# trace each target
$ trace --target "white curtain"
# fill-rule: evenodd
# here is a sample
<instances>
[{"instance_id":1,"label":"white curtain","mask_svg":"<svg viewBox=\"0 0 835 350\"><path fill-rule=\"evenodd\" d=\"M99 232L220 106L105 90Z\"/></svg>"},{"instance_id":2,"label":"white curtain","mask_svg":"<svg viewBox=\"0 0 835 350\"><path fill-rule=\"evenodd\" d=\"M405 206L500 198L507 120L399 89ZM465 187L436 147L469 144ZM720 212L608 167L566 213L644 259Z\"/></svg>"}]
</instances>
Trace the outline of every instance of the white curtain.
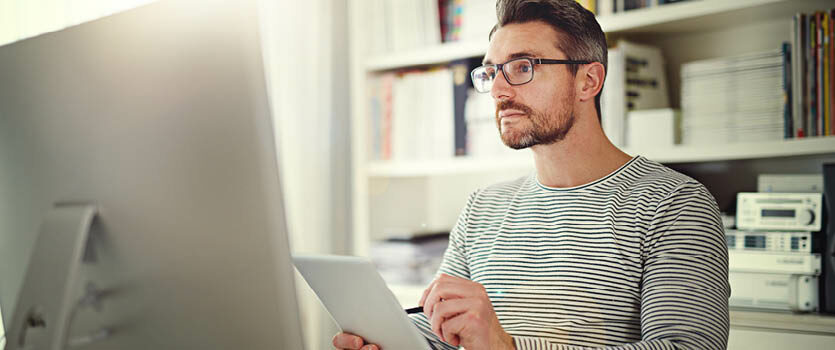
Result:
<instances>
[{"instance_id":1,"label":"white curtain","mask_svg":"<svg viewBox=\"0 0 835 350\"><path fill-rule=\"evenodd\" d=\"M347 17L347 0L259 0L263 46L272 106L292 251L311 253L345 252L348 246L350 175L348 161L350 157L348 130ZM145 4L157 0L0 0L0 45L56 30ZM329 348L332 335L336 332L335 326L303 281L297 279L306 348L311 349Z\"/></svg>"},{"instance_id":2,"label":"white curtain","mask_svg":"<svg viewBox=\"0 0 835 350\"><path fill-rule=\"evenodd\" d=\"M350 158L348 131L348 104L347 4L344 0L276 1L262 0L262 31L269 87L276 128L276 133L292 249L296 252L315 253L332 253L346 251L348 233L350 170L347 162ZM331 349L330 340L338 329L300 277L297 282L307 349Z\"/></svg>"}]
</instances>

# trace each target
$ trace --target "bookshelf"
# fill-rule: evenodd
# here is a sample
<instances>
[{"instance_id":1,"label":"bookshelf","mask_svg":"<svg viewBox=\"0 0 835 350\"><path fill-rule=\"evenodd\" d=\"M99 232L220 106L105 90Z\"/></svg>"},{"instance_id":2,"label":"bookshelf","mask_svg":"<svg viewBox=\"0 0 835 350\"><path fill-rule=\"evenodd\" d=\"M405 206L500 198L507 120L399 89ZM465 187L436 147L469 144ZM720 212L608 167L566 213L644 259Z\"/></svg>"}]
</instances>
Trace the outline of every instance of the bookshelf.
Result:
<instances>
[{"instance_id":1,"label":"bookshelf","mask_svg":"<svg viewBox=\"0 0 835 350\"><path fill-rule=\"evenodd\" d=\"M831 7L830 2L822 0L694 0L599 17L599 22L611 41L622 38L659 47L665 54L671 105L680 106L679 93L680 81L678 74L682 63L694 60L742 53L776 47L784 41L788 41L791 18L795 13ZM351 53L352 106L351 111L353 179L353 213L354 253L367 256L369 241L380 233L370 233L373 218L390 214L398 209L374 207L372 197L380 182L391 183L411 181L419 186L456 176L474 177L480 174L517 173L533 169L530 153L526 151L494 157L460 157L431 160L407 161L376 161L369 159L368 100L368 85L371 79L390 71L442 64L460 59L483 56L488 43L485 39L461 41L378 55L367 55L367 40L352 40ZM660 149L624 149L630 155L640 155L667 164L817 156L835 156L835 136L765 142L702 146L677 146ZM352 3L350 9L351 39L370 39L363 23L369 14L364 5ZM463 204L465 198L445 198ZM419 189L403 192L418 193Z\"/></svg>"},{"instance_id":2,"label":"bookshelf","mask_svg":"<svg viewBox=\"0 0 835 350\"><path fill-rule=\"evenodd\" d=\"M532 155L526 150L495 156L468 156L437 159L380 161L371 159L368 151L370 143L368 89L374 79L389 72L444 64L462 59L483 57L488 44L487 38L451 42L384 54L366 54L369 36L365 23L369 12L363 2L350 2L351 39L351 107L353 186L353 217L354 255L368 255L371 240L386 238L380 226L393 222L427 223L434 228L451 228L470 191L503 180L508 180L533 170ZM828 0L694 0L597 17L610 42L623 39L660 48L665 56L670 105L680 109L680 70L683 63L703 59L736 55L757 51L779 48L781 43L790 39L790 26L794 13L833 8L832 2ZM713 183L722 182L727 188L717 189L720 208L723 195L751 189L750 179L740 180L748 174L766 172L781 173L819 171L819 162L835 162L835 136L760 142L696 146L686 145L652 149L624 148L625 153L641 156L667 164L676 169L713 168L708 173ZM800 334L811 329L825 330L816 334L826 334L825 343L835 342L831 317L734 311L731 324L737 329L775 330ZM391 285L391 289L405 306L414 306L423 291L423 286ZM730 172L717 175L716 169L734 169Z\"/></svg>"},{"instance_id":3,"label":"bookshelf","mask_svg":"<svg viewBox=\"0 0 835 350\"><path fill-rule=\"evenodd\" d=\"M745 143L705 146L685 146L679 145L664 149L622 148L625 152L633 156L638 155L666 164L687 163L799 156L809 156L834 153L835 147L835 136L767 142ZM493 171L505 169L533 170L533 161L528 152L518 152L518 155L488 158L484 157L458 157L440 160L400 162L394 161L370 161L367 166L368 177L406 177L451 175Z\"/></svg>"},{"instance_id":4,"label":"bookshelf","mask_svg":"<svg viewBox=\"0 0 835 350\"><path fill-rule=\"evenodd\" d=\"M745 21L779 20L788 18L796 12L804 12L827 7L826 1L782 0L737 0L733 1L711 0L699 0L648 8L633 10L620 14L597 17L602 29L609 35L621 35L633 33L677 33L707 31L713 31L717 29L734 27ZM457 59L482 56L486 53L487 41L485 37L483 40L471 40L452 42L416 49L367 57L364 62L363 69L368 72L378 72L400 68L447 63Z\"/></svg>"}]
</instances>

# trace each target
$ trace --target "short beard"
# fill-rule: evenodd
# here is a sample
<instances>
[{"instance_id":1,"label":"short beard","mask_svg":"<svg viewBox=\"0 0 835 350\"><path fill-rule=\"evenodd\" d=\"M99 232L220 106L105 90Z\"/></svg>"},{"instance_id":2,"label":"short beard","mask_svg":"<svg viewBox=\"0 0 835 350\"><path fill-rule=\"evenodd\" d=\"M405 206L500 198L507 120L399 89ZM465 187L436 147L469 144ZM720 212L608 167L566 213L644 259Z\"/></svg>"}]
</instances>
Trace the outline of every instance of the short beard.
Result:
<instances>
[{"instance_id":1,"label":"short beard","mask_svg":"<svg viewBox=\"0 0 835 350\"><path fill-rule=\"evenodd\" d=\"M546 145L555 143L564 139L573 126L575 119L572 108L568 104L574 98L566 99L567 101L569 110L564 110L558 115L552 115L536 113L528 106L508 100L502 101L497 104L496 111L496 121L499 133L504 144L509 147L517 150L539 145ZM505 109L513 109L518 110L526 114L532 126L525 130L519 130L515 135L502 133L501 121L499 117L499 112Z\"/></svg>"}]
</instances>

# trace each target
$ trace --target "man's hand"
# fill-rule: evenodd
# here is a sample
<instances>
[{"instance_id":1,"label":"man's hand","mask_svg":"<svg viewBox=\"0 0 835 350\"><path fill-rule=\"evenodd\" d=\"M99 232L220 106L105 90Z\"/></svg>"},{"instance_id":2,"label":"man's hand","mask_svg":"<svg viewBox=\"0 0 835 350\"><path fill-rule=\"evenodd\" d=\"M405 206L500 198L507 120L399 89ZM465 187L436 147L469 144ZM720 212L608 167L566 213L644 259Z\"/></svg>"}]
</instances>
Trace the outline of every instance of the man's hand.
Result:
<instances>
[{"instance_id":1,"label":"man's hand","mask_svg":"<svg viewBox=\"0 0 835 350\"><path fill-rule=\"evenodd\" d=\"M419 304L424 307L424 312L430 321L434 333L442 340L454 346L461 346L471 350L515 349L512 337L504 331L499 322L485 289L481 284L465 279L441 274L424 292Z\"/></svg>"},{"instance_id":2,"label":"man's hand","mask_svg":"<svg viewBox=\"0 0 835 350\"><path fill-rule=\"evenodd\" d=\"M334 347L338 350L381 350L377 345L373 344L365 344L364 339L358 336L352 334L346 333L340 333L335 335L332 341Z\"/></svg>"}]
</instances>

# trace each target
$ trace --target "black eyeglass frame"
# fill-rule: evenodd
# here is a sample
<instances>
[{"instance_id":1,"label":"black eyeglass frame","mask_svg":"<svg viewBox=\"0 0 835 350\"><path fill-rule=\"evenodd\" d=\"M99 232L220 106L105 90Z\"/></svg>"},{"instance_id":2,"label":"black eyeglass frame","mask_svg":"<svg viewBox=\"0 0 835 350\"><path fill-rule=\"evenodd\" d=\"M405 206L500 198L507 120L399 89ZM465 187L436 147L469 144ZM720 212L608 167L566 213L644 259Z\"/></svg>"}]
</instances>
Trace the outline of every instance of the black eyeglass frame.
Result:
<instances>
[{"instance_id":1,"label":"black eyeglass frame","mask_svg":"<svg viewBox=\"0 0 835 350\"><path fill-rule=\"evenodd\" d=\"M522 60L528 60L532 67L538 64L588 64L594 61L582 60L545 59L541 58L519 57L507 61L503 63L482 65L476 68L471 71L471 79L477 92L485 93L490 91L478 91L478 89L475 85L475 72L481 68L493 66L500 71L505 79L510 85L515 86L527 84L533 80L535 73L535 68L531 72L530 79L521 83L512 83L508 77L503 67L512 62ZM492 84L491 89L492 91Z\"/></svg>"}]
</instances>

